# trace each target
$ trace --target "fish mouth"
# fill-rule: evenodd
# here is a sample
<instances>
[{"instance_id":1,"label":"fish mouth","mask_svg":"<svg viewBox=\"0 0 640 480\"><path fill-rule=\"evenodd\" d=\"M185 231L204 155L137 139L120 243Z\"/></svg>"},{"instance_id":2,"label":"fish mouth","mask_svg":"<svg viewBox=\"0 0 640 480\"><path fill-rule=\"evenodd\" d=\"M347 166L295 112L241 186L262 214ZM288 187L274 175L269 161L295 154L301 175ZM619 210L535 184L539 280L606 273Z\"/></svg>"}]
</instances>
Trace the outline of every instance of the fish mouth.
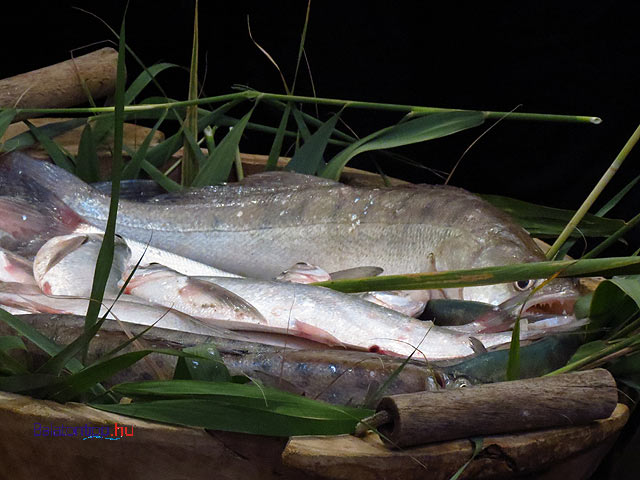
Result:
<instances>
[{"instance_id":1,"label":"fish mouth","mask_svg":"<svg viewBox=\"0 0 640 480\"><path fill-rule=\"evenodd\" d=\"M529 314L571 315L573 314L575 304L579 296L577 293L573 294L549 294L537 296L526 301L525 302L521 311L520 315L525 316ZM518 311L517 306L515 312L517 315Z\"/></svg>"},{"instance_id":2,"label":"fish mouth","mask_svg":"<svg viewBox=\"0 0 640 480\"><path fill-rule=\"evenodd\" d=\"M548 317L566 317L573 316L575 303L579 297L578 292L567 292L551 293L533 296L527 291L502 303L492 311L483 315L474 322L477 333L498 333L510 329L517 318L525 319L531 317L539 320Z\"/></svg>"}]
</instances>

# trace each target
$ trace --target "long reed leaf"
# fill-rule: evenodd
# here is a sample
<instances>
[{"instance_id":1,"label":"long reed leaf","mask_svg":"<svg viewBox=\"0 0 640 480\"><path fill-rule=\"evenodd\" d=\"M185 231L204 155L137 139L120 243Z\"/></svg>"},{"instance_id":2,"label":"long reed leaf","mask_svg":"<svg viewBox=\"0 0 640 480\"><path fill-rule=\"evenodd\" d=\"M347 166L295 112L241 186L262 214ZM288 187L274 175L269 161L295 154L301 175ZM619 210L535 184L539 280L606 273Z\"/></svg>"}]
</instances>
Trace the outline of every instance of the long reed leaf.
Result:
<instances>
[{"instance_id":1,"label":"long reed leaf","mask_svg":"<svg viewBox=\"0 0 640 480\"><path fill-rule=\"evenodd\" d=\"M125 105L130 105L148 84L153 81L158 74L165 70L178 67L177 65L170 63L160 63L151 66L145 69L130 85L126 91L124 101Z\"/></svg>"},{"instance_id":2,"label":"long reed leaf","mask_svg":"<svg viewBox=\"0 0 640 480\"><path fill-rule=\"evenodd\" d=\"M312 136L307 139L302 147L298 149L285 168L285 170L305 174L313 175L317 173L320 168L324 167L323 156L330 137L335 128L337 122L339 118L339 113L334 115L321 126Z\"/></svg>"},{"instance_id":3,"label":"long reed leaf","mask_svg":"<svg viewBox=\"0 0 640 480\"><path fill-rule=\"evenodd\" d=\"M192 187L201 187L223 182L227 180L229 176L231 168L234 162L237 149L246 125L255 108L255 104L250 111L242 117L241 121L227 134L211 153L198 174L192 183Z\"/></svg>"},{"instance_id":4,"label":"long reed leaf","mask_svg":"<svg viewBox=\"0 0 640 480\"><path fill-rule=\"evenodd\" d=\"M338 180L343 169L350 159L361 153L373 150L391 148L429 140L446 136L484 123L484 116L478 112L449 112L422 116L378 131L354 143L335 156L319 174L323 177Z\"/></svg>"},{"instance_id":5,"label":"long reed leaf","mask_svg":"<svg viewBox=\"0 0 640 480\"><path fill-rule=\"evenodd\" d=\"M75 166L69 159L59 146L44 132L27 120L23 122L28 126L31 133L46 151L56 165L72 173L75 171Z\"/></svg>"},{"instance_id":6,"label":"long reed leaf","mask_svg":"<svg viewBox=\"0 0 640 480\"><path fill-rule=\"evenodd\" d=\"M540 237L558 236L575 213L575 211L555 208L531 203L507 197L496 195L481 195L481 197L493 205L505 211L510 215L533 236ZM575 238L584 237L605 237L611 235L624 225L624 221L619 219L611 219L589 214L585 214L578 225L578 231L574 231L572 235Z\"/></svg>"},{"instance_id":7,"label":"long reed leaf","mask_svg":"<svg viewBox=\"0 0 640 480\"><path fill-rule=\"evenodd\" d=\"M99 160L97 152L97 145L94 137L92 128L89 122L85 126L82 133L78 147L78 153L76 159L76 165L75 174L84 181L88 183L98 182L100 180L99 173Z\"/></svg>"},{"instance_id":8,"label":"long reed leaf","mask_svg":"<svg viewBox=\"0 0 640 480\"><path fill-rule=\"evenodd\" d=\"M462 287L512 282L520 280L547 278L559 272L559 277L611 275L636 274L640 273L640 258L630 257L612 257L597 259L537 262L443 272L380 276L363 279L350 279L321 282L313 284L349 293L388 290L401 290Z\"/></svg>"}]
</instances>

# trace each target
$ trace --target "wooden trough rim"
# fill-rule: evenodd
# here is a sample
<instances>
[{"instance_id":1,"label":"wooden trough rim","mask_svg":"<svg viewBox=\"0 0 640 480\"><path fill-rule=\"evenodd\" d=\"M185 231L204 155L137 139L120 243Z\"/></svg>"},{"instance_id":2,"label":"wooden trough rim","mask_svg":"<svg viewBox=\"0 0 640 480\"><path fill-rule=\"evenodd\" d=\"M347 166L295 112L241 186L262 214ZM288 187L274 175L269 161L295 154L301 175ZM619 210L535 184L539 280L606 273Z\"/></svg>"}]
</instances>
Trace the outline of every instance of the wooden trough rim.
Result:
<instances>
[{"instance_id":1,"label":"wooden trough rim","mask_svg":"<svg viewBox=\"0 0 640 480\"><path fill-rule=\"evenodd\" d=\"M308 478L356 479L393 478L411 479L415 478L448 479L471 457L473 446L469 440L457 440L396 451L387 449L376 434L361 439L347 435L322 437L292 437L287 443L286 439L225 432L208 432L203 429L168 425L101 411L80 403L61 404L0 391L0 421L4 434L0 438L0 453L4 468L16 472L15 478L33 478L34 474L48 473L47 478L81 478L89 472L96 478L107 478L116 472L107 467L112 463L127 464L129 476L118 470L118 478L189 478L193 480L210 478L215 468L217 478L302 478L304 470ZM563 479L588 477L574 475L577 468L596 467L628 419L629 411L625 405L619 403L611 416L586 426L551 429L520 434L488 436L484 438L482 454L471 463L465 473L465 478L493 478L534 471L572 461L576 464ZM60 425L112 425L132 426L133 435L119 442L83 441L79 438L39 438L34 436L34 423ZM77 477L51 476L51 472L69 473L65 466L73 465ZM77 465L84 460L87 465L85 471Z\"/></svg>"}]
</instances>

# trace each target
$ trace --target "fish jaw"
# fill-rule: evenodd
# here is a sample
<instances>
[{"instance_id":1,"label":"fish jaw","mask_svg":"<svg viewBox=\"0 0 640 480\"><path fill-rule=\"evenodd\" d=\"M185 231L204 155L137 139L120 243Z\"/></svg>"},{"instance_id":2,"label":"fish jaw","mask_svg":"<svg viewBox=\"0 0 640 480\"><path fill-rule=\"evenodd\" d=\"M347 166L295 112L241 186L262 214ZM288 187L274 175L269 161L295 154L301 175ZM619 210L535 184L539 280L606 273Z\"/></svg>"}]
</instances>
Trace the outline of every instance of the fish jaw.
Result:
<instances>
[{"instance_id":1,"label":"fish jaw","mask_svg":"<svg viewBox=\"0 0 640 480\"><path fill-rule=\"evenodd\" d=\"M573 318L574 306L580 295L573 281L555 280L542 287L539 291L521 292L496 307L493 311L481 316L473 324L480 333L493 333L507 330L512 326L516 318L538 317L543 316L550 318L567 316ZM564 322L578 327L582 325L574 322Z\"/></svg>"}]
</instances>

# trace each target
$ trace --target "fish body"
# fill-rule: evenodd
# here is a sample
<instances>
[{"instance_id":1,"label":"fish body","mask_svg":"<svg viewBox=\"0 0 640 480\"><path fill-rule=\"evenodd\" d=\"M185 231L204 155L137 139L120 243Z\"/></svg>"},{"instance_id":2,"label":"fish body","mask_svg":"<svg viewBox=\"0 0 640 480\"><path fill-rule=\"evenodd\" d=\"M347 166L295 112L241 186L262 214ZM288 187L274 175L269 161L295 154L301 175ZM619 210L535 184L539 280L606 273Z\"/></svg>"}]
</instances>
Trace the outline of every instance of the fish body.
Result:
<instances>
[{"instance_id":1,"label":"fish body","mask_svg":"<svg viewBox=\"0 0 640 480\"><path fill-rule=\"evenodd\" d=\"M457 358L473 355L475 351L469 333L459 332L434 326L432 322L418 320L353 296L321 287L303 284L243 278L213 277L194 277L193 280L214 284L241 298L254 307L265 318L265 323L247 322L243 324L210 317L207 313L210 301L206 300L199 312L196 304L190 306L189 314L228 328L264 331L298 336L330 345L407 357L413 355L417 358L430 361ZM136 270L127 288L127 292L151 302L179 308L180 302L174 297L167 297L163 292L163 287L170 284L169 278L176 278L183 282L185 277L164 267L158 265ZM487 348L503 345L511 340L511 332L498 333L473 335Z\"/></svg>"},{"instance_id":2,"label":"fish body","mask_svg":"<svg viewBox=\"0 0 640 480\"><path fill-rule=\"evenodd\" d=\"M101 307L100 316L107 314L107 310L110 306L110 311L107 318L143 325L155 325L163 328L201 334L212 334L238 336L221 328L206 324L178 311L168 308L150 304L138 298L124 295L114 303L114 299L105 298ZM14 312L86 315L89 304L89 300L85 298L65 296L48 296L41 292L37 286L12 283L0 282L0 308L9 307Z\"/></svg>"},{"instance_id":3,"label":"fish body","mask_svg":"<svg viewBox=\"0 0 640 480\"><path fill-rule=\"evenodd\" d=\"M327 271L337 271L368 265L380 266L387 275L432 271L434 261L436 271L473 268L544 260L544 255L528 234L504 213L473 194L455 187L422 185L409 187L379 188L350 187L333 181L294 173L271 172L248 177L241 183L208 187L159 196L143 202L121 200L117 228L121 235L232 273L266 280L275 277L289 265L302 261L317 265ZM60 205L57 214L61 222L72 228L85 221L101 229L106 223L110 199L55 165L39 162L17 153L4 156L0 164L0 184L4 187L28 184L31 195ZM453 297L498 304L518 293L517 283L465 288L449 292ZM556 280L543 288L558 295L575 287L567 280ZM0 219L0 229L7 229Z\"/></svg>"}]
</instances>

